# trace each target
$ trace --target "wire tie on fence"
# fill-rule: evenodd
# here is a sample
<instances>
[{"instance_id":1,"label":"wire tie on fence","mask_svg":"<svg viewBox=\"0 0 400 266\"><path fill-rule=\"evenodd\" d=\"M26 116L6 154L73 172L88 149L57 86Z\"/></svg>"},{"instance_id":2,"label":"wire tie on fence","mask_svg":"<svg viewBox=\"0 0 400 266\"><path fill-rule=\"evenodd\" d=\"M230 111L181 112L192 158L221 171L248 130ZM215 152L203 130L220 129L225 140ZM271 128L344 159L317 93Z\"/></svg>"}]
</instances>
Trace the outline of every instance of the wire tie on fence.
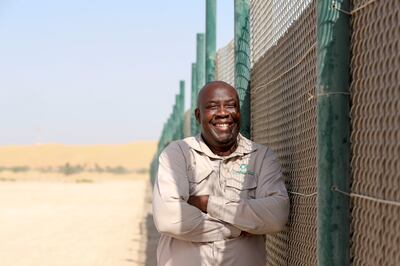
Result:
<instances>
[{"instance_id":1,"label":"wire tie on fence","mask_svg":"<svg viewBox=\"0 0 400 266\"><path fill-rule=\"evenodd\" d=\"M307 197L311 197L317 195L317 192L316 192L309 194L304 194L296 192L288 191L289 194L299 195L300 196Z\"/></svg>"},{"instance_id":2,"label":"wire tie on fence","mask_svg":"<svg viewBox=\"0 0 400 266\"><path fill-rule=\"evenodd\" d=\"M351 12L341 9L338 5L338 2L334 0L333 0L331 5L331 9L332 8L343 13L348 15L352 15Z\"/></svg>"},{"instance_id":3,"label":"wire tie on fence","mask_svg":"<svg viewBox=\"0 0 400 266\"><path fill-rule=\"evenodd\" d=\"M332 189L332 191L340 193L349 197L352 197L364 199L372 201L379 203L392 205L396 206L400 206L400 202L385 200L372 197L354 193L350 193L343 191L339 189L335 186L333 186Z\"/></svg>"},{"instance_id":4,"label":"wire tie on fence","mask_svg":"<svg viewBox=\"0 0 400 266\"><path fill-rule=\"evenodd\" d=\"M372 0L351 11L347 11L340 8L338 4L338 1L333 0L332 3L331 7L343 13L351 16L352 15L353 15L359 11L363 9L373 3L377 1L378 0Z\"/></svg>"},{"instance_id":5,"label":"wire tie on fence","mask_svg":"<svg viewBox=\"0 0 400 266\"><path fill-rule=\"evenodd\" d=\"M313 99L314 98L316 97L312 94L308 92L307 94L309 97L307 100L309 101Z\"/></svg>"}]
</instances>

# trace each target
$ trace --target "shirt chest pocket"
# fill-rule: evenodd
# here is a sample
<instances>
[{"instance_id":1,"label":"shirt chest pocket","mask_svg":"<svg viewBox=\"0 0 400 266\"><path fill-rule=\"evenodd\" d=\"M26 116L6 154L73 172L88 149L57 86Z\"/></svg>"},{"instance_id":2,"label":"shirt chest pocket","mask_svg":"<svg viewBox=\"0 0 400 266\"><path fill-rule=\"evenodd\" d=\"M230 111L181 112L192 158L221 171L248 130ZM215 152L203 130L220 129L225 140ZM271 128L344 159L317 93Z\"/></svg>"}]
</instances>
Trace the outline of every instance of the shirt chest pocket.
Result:
<instances>
[{"instance_id":1,"label":"shirt chest pocket","mask_svg":"<svg viewBox=\"0 0 400 266\"><path fill-rule=\"evenodd\" d=\"M192 171L189 171L189 195L208 195L210 194L209 183L209 178L213 171L210 169L205 168L201 170L197 169L193 169Z\"/></svg>"},{"instance_id":2,"label":"shirt chest pocket","mask_svg":"<svg viewBox=\"0 0 400 266\"><path fill-rule=\"evenodd\" d=\"M241 199L248 199L255 198L255 196L257 185L257 179L255 174L235 174L230 177L226 179L226 186L225 193L228 200L237 201Z\"/></svg>"}]
</instances>

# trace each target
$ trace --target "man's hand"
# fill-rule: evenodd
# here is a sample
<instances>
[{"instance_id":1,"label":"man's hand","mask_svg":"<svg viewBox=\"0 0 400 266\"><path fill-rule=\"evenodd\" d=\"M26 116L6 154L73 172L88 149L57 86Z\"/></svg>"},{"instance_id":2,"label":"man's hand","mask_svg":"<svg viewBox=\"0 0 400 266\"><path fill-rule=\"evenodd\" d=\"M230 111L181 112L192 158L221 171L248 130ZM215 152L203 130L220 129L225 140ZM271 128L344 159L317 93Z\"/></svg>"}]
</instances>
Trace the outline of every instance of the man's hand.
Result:
<instances>
[{"instance_id":1,"label":"man's hand","mask_svg":"<svg viewBox=\"0 0 400 266\"><path fill-rule=\"evenodd\" d=\"M188 203L191 205L196 207L202 211L202 212L207 213L207 208L208 200L209 196L208 195L204 195L202 196L190 196L188 200Z\"/></svg>"}]
</instances>

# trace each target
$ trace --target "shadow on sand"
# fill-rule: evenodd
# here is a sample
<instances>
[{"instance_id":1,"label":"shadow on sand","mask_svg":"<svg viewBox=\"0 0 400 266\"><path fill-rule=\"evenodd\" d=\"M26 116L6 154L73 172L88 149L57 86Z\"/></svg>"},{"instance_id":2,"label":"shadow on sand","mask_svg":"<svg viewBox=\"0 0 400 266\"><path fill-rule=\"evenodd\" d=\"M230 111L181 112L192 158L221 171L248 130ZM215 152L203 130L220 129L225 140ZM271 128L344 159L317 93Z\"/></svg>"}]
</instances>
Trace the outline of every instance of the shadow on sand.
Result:
<instances>
[{"instance_id":1,"label":"shadow on sand","mask_svg":"<svg viewBox=\"0 0 400 266\"><path fill-rule=\"evenodd\" d=\"M159 234L154 224L151 205L152 201L152 185L149 181L146 191L146 198L144 204L143 210L144 210L140 225L140 239L132 239L132 241L140 241L140 247L138 251L138 260L126 260L136 265L157 266L157 246L159 238Z\"/></svg>"}]
</instances>

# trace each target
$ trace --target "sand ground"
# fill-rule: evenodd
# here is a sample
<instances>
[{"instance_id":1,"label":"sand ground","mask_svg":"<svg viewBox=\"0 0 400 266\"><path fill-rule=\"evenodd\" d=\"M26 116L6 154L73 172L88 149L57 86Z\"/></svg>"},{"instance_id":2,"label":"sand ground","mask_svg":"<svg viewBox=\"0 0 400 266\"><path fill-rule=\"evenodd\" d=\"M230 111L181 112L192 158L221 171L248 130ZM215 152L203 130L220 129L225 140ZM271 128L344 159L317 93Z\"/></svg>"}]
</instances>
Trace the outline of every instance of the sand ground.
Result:
<instances>
[{"instance_id":1,"label":"sand ground","mask_svg":"<svg viewBox=\"0 0 400 266\"><path fill-rule=\"evenodd\" d=\"M155 265L155 250L158 236L152 223L150 208L151 188L147 177L133 180L103 180L89 183L50 181L30 181L0 182L0 265L5 266L98 266L151 265Z\"/></svg>"}]
</instances>

